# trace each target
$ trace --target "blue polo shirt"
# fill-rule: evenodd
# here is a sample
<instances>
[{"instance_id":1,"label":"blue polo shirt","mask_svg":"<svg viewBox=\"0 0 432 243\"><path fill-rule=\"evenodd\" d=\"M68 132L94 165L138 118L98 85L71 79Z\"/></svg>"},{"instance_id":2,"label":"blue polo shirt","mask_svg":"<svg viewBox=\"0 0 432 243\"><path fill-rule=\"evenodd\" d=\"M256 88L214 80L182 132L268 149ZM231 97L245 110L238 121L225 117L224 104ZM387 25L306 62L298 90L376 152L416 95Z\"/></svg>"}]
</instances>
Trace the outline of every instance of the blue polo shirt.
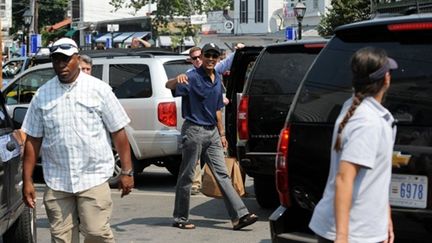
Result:
<instances>
[{"instance_id":1,"label":"blue polo shirt","mask_svg":"<svg viewBox=\"0 0 432 243\"><path fill-rule=\"evenodd\" d=\"M175 96L182 96L182 114L183 118L199 125L216 125L217 121L216 112L224 107L222 96L221 76L216 71L214 83L206 73L202 67L194 69L186 73L188 80L188 84L177 84L175 92Z\"/></svg>"}]
</instances>

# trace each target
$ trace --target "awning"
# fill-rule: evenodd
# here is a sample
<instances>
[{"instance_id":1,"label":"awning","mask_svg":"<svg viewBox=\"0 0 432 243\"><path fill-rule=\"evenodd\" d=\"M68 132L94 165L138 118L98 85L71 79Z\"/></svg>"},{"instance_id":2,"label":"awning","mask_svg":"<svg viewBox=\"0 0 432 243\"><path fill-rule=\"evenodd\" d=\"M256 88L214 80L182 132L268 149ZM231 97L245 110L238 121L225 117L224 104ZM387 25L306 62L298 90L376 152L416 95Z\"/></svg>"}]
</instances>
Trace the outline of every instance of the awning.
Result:
<instances>
[{"instance_id":1,"label":"awning","mask_svg":"<svg viewBox=\"0 0 432 243\"><path fill-rule=\"evenodd\" d=\"M159 36L158 42L159 40L159 46L171 46L172 44L171 36ZM183 45L186 46L195 46L195 43L192 36L187 36L183 38Z\"/></svg>"},{"instance_id":2,"label":"awning","mask_svg":"<svg viewBox=\"0 0 432 243\"><path fill-rule=\"evenodd\" d=\"M132 35L135 33L133 32L126 32L122 33L114 38L114 43L118 42L122 42L124 41Z\"/></svg>"},{"instance_id":3,"label":"awning","mask_svg":"<svg viewBox=\"0 0 432 243\"><path fill-rule=\"evenodd\" d=\"M70 29L69 31L64 34L64 36L72 38L73 36L77 31L76 29Z\"/></svg>"},{"instance_id":4,"label":"awning","mask_svg":"<svg viewBox=\"0 0 432 243\"><path fill-rule=\"evenodd\" d=\"M170 36L159 36L158 41L159 46L171 46L172 43L171 38Z\"/></svg>"},{"instance_id":5,"label":"awning","mask_svg":"<svg viewBox=\"0 0 432 243\"><path fill-rule=\"evenodd\" d=\"M71 18L66 18L68 19L64 19L64 20L57 23L48 28L49 33L50 32L61 28L67 25L71 24L72 21Z\"/></svg>"},{"instance_id":6,"label":"awning","mask_svg":"<svg viewBox=\"0 0 432 243\"><path fill-rule=\"evenodd\" d=\"M134 34L130 36L125 40L124 41L125 44L131 44L134 37L141 38L141 39L152 33L148 32L134 32L136 33L132 33Z\"/></svg>"},{"instance_id":7,"label":"awning","mask_svg":"<svg viewBox=\"0 0 432 243\"><path fill-rule=\"evenodd\" d=\"M96 39L95 42L98 43L105 43L107 39L111 39L113 36L115 40L115 37L121 34L122 33L117 32L112 34L110 33L108 33L104 34Z\"/></svg>"},{"instance_id":8,"label":"awning","mask_svg":"<svg viewBox=\"0 0 432 243\"><path fill-rule=\"evenodd\" d=\"M184 44L186 46L195 46L195 43L192 36L187 36L183 38Z\"/></svg>"}]
</instances>

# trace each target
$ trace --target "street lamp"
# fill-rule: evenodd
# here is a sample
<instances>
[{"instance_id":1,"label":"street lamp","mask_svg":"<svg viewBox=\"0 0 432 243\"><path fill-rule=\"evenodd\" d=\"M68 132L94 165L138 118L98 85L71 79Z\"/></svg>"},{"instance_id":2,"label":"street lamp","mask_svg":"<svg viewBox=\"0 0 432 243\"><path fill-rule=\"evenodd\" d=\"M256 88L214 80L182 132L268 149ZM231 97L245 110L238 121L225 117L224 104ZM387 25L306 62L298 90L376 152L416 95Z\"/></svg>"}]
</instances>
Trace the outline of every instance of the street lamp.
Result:
<instances>
[{"instance_id":1,"label":"street lamp","mask_svg":"<svg viewBox=\"0 0 432 243\"><path fill-rule=\"evenodd\" d=\"M26 33L25 32L26 42L25 40L26 48L26 55L28 55L29 51L29 41L30 37L29 28L32 22L33 16L30 10L28 9L24 12L23 16L25 29Z\"/></svg>"},{"instance_id":2,"label":"street lamp","mask_svg":"<svg viewBox=\"0 0 432 243\"><path fill-rule=\"evenodd\" d=\"M299 0L298 4L297 2L294 8L294 12L298 22L298 39L300 40L302 37L302 21L306 11L306 6Z\"/></svg>"},{"instance_id":3,"label":"street lamp","mask_svg":"<svg viewBox=\"0 0 432 243\"><path fill-rule=\"evenodd\" d=\"M94 42L95 41L94 38L95 38L96 26L94 23L92 23L89 25L89 29L91 34L90 42L92 43L90 43L92 51L95 47Z\"/></svg>"}]
</instances>

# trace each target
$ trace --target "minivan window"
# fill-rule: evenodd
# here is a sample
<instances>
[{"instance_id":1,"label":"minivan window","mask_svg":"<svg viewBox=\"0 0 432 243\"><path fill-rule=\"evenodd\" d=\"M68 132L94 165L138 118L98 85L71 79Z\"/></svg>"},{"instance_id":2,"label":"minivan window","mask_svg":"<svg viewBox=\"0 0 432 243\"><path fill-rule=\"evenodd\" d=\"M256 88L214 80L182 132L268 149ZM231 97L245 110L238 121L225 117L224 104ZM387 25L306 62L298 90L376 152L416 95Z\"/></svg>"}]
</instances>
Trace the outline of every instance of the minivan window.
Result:
<instances>
[{"instance_id":1,"label":"minivan window","mask_svg":"<svg viewBox=\"0 0 432 243\"><path fill-rule=\"evenodd\" d=\"M111 64L109 70L109 83L113 89L114 94L119 98L147 98L152 96L152 90L150 73L148 65L140 64Z\"/></svg>"},{"instance_id":2,"label":"minivan window","mask_svg":"<svg viewBox=\"0 0 432 243\"><path fill-rule=\"evenodd\" d=\"M251 85L248 92L252 95L267 94L279 95L294 94L298 87L298 84L302 79L311 64L315 58L317 54L304 52L300 53L296 53L291 50L287 51L282 49L278 49L267 49L260 59L260 65L256 65L256 69L252 73L251 79L249 82Z\"/></svg>"},{"instance_id":3,"label":"minivan window","mask_svg":"<svg viewBox=\"0 0 432 243\"><path fill-rule=\"evenodd\" d=\"M337 39L326 48L318 59L306 78L301 91L293 119L300 122L323 122L334 123L344 101L352 94L351 83L350 58L355 51L366 45L384 48L390 57L394 58L400 67L392 72L392 83L383 104L402 123L421 125L428 125L432 119L432 98L431 94L432 88L432 56L424 54L431 52L432 39L427 44L423 38L421 43L414 42L380 41L367 43L361 42L347 42Z\"/></svg>"},{"instance_id":4,"label":"minivan window","mask_svg":"<svg viewBox=\"0 0 432 243\"><path fill-rule=\"evenodd\" d=\"M54 69L52 68L47 68L45 69L39 69L28 73L23 76L18 80L11 84L4 92L6 99L6 105L26 104L30 103L31 100L37 89L55 76Z\"/></svg>"},{"instance_id":5,"label":"minivan window","mask_svg":"<svg viewBox=\"0 0 432 243\"><path fill-rule=\"evenodd\" d=\"M103 69L103 65L93 65L92 67L92 71L91 75L101 80L102 80Z\"/></svg>"},{"instance_id":6,"label":"minivan window","mask_svg":"<svg viewBox=\"0 0 432 243\"><path fill-rule=\"evenodd\" d=\"M13 60L15 61L10 61L4 64L2 68L3 76L3 78L13 78L16 74L20 73L22 68L23 68L24 60Z\"/></svg>"}]
</instances>

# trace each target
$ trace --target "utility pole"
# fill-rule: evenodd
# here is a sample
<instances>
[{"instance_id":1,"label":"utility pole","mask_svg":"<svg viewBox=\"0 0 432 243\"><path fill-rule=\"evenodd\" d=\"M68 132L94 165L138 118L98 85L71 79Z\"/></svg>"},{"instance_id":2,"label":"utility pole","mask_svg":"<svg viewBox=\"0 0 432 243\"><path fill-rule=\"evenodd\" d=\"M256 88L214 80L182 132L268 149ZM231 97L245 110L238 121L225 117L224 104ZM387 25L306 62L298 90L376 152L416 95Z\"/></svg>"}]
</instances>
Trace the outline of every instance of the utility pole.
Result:
<instances>
[{"instance_id":1,"label":"utility pole","mask_svg":"<svg viewBox=\"0 0 432 243\"><path fill-rule=\"evenodd\" d=\"M29 5L30 8L29 8L31 12L31 14L33 17L31 24L28 29L28 36L30 36L30 33L34 33L35 31L35 26L36 20L35 22L36 17L35 12L35 0L30 0Z\"/></svg>"},{"instance_id":2,"label":"utility pole","mask_svg":"<svg viewBox=\"0 0 432 243\"><path fill-rule=\"evenodd\" d=\"M34 21L33 19L34 24L34 28L33 32L36 34L38 34L38 12L39 4L39 0L32 0L35 1L34 6Z\"/></svg>"}]
</instances>

